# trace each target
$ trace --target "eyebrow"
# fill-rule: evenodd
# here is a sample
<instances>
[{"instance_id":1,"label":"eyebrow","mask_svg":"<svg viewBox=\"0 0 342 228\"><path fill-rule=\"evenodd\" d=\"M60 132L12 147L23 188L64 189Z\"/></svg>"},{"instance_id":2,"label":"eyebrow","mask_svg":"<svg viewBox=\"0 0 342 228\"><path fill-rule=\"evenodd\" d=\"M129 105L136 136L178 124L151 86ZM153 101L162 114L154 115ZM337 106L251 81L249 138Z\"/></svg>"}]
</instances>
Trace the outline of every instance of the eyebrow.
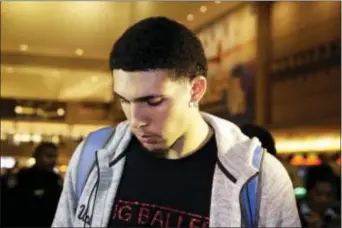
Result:
<instances>
[{"instance_id":1,"label":"eyebrow","mask_svg":"<svg viewBox=\"0 0 342 228\"><path fill-rule=\"evenodd\" d=\"M152 95L148 95L136 98L135 98L131 101L136 102L145 102L152 99L159 98L163 97L163 95L159 94L156 94ZM125 98L121 95L116 92L113 92L114 94L124 100L129 100Z\"/></svg>"}]
</instances>

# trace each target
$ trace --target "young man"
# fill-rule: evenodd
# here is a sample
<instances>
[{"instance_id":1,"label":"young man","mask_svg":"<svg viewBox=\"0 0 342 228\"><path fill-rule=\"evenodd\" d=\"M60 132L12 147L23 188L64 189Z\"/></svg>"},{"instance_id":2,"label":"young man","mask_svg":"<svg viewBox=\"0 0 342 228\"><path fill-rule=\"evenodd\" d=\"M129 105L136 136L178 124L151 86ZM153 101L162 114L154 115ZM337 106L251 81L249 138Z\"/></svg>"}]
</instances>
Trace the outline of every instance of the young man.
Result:
<instances>
[{"instance_id":1,"label":"young man","mask_svg":"<svg viewBox=\"0 0 342 228\"><path fill-rule=\"evenodd\" d=\"M90 172L80 198L77 197L80 158L86 141L80 144L72 158L67 172L63 191L53 225L55 227L123 227L128 226L143 227L242 227L244 214L240 206L242 187L259 172L252 164L252 151L261 144L255 139L251 140L241 132L237 126L225 120L199 111L198 105L206 90L207 61L201 43L195 34L179 23L162 17L156 17L143 20L130 27L115 43L110 55L110 66L113 73L115 95L120 99L127 120L117 126L113 135L107 142L105 147L96 152L96 161ZM276 159L265 152L262 161L262 170L260 170L260 193L258 201L260 205L258 226L279 227L299 227L300 223L297 211L291 183L286 171Z\"/></svg>"}]
</instances>

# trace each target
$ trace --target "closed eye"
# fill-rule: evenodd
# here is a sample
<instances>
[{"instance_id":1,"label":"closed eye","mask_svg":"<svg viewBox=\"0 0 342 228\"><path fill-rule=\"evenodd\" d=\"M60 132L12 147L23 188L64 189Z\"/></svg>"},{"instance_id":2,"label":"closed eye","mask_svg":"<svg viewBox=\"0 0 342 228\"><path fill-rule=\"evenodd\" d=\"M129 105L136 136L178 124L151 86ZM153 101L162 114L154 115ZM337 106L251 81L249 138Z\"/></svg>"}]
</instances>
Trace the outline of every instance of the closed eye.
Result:
<instances>
[{"instance_id":1,"label":"closed eye","mask_svg":"<svg viewBox=\"0 0 342 228\"><path fill-rule=\"evenodd\" d=\"M153 98L145 101L141 101L141 103L146 103L150 106L157 106L161 104L166 99L162 98L158 97L160 98ZM122 98L120 100L121 104L126 104L131 103L127 100Z\"/></svg>"},{"instance_id":2,"label":"closed eye","mask_svg":"<svg viewBox=\"0 0 342 228\"><path fill-rule=\"evenodd\" d=\"M161 97L156 97L158 98L153 98L148 100L147 103L148 105L153 106L157 106L161 104L165 99Z\"/></svg>"},{"instance_id":3,"label":"closed eye","mask_svg":"<svg viewBox=\"0 0 342 228\"><path fill-rule=\"evenodd\" d=\"M114 92L120 99L120 103L123 104L128 104L132 102L137 103L144 103L149 105L150 106L157 106L161 104L165 101L165 97L161 95L149 95L141 97L136 98L131 101L130 101L126 99L122 96Z\"/></svg>"}]
</instances>

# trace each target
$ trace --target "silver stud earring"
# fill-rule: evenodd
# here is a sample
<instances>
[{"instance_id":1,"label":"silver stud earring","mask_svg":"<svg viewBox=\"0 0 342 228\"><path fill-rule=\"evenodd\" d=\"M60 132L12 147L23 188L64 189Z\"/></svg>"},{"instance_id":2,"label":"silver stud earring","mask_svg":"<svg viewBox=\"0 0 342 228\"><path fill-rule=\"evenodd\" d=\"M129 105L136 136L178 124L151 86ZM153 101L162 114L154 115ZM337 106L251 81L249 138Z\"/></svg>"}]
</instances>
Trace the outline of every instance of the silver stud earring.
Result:
<instances>
[{"instance_id":1,"label":"silver stud earring","mask_svg":"<svg viewBox=\"0 0 342 228\"><path fill-rule=\"evenodd\" d=\"M194 107L194 103L192 102L190 102L189 105L189 107L192 107L190 108Z\"/></svg>"}]
</instances>

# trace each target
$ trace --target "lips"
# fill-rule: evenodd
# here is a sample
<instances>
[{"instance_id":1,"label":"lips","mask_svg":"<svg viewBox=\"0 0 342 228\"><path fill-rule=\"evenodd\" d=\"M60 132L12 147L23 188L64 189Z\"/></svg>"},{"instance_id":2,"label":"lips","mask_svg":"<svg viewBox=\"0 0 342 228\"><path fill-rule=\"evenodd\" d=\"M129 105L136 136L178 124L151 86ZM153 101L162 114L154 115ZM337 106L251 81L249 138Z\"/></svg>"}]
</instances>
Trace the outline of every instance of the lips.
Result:
<instances>
[{"instance_id":1,"label":"lips","mask_svg":"<svg viewBox=\"0 0 342 228\"><path fill-rule=\"evenodd\" d=\"M137 137L139 140L140 141L144 143L154 143L158 141L158 138L156 136L148 135L144 134L146 135L137 135Z\"/></svg>"}]
</instances>

